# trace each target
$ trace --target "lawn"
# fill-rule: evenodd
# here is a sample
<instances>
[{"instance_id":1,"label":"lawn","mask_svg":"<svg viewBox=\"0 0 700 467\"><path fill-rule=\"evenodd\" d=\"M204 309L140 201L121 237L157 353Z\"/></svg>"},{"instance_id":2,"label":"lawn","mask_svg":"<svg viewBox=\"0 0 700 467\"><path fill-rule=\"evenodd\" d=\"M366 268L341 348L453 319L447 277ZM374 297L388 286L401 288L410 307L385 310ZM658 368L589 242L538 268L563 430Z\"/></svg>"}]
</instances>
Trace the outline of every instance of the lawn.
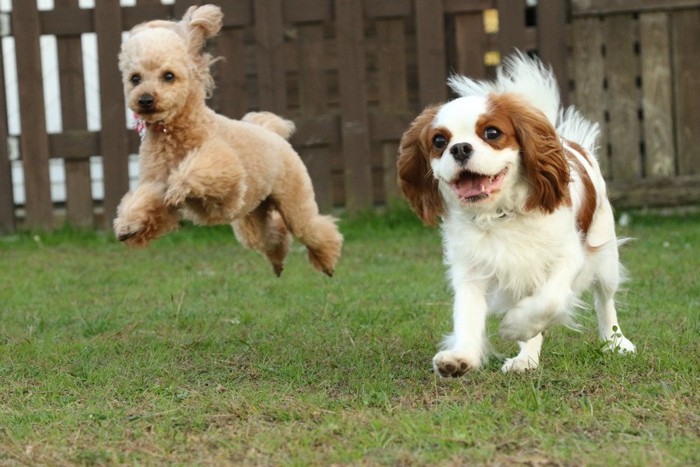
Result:
<instances>
[{"instance_id":1,"label":"lawn","mask_svg":"<svg viewBox=\"0 0 700 467\"><path fill-rule=\"evenodd\" d=\"M312 270L297 242L281 278L276 278L262 256L243 249L226 228L185 228L142 250L128 250L108 235L69 231L0 237L0 465L181 464L295 465L376 464L683 465L700 464L700 401L698 320L700 304L700 214L665 216L633 213L619 234L636 238L621 251L632 278L619 298L621 324L626 335L637 345L638 355L625 357L601 352L592 311L581 314L582 333L554 328L546 337L540 369L527 374L501 374L499 358L513 353L516 346L497 337L497 322L489 323L496 354L487 367L456 381L440 381L430 370L430 361L443 334L450 330L451 298L446 283L438 231L422 227L407 213L400 211L340 223L346 238L344 256L332 280Z\"/></svg>"}]
</instances>

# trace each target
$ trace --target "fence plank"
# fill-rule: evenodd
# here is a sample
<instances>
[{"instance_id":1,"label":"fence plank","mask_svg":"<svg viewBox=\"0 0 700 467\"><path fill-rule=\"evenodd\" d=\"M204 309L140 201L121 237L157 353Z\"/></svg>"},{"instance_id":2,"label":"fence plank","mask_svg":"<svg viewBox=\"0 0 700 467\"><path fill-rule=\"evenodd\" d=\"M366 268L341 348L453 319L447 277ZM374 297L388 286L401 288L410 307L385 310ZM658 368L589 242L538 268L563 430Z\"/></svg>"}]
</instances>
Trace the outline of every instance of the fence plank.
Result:
<instances>
[{"instance_id":1,"label":"fence plank","mask_svg":"<svg viewBox=\"0 0 700 467\"><path fill-rule=\"evenodd\" d=\"M363 48L364 31L362 3L354 0L335 0L337 45L339 66L338 73L340 96L341 118L342 152L345 172L344 177L345 198L347 210L354 213L372 206L372 186L367 101L366 61Z\"/></svg>"},{"instance_id":2,"label":"fence plank","mask_svg":"<svg viewBox=\"0 0 700 467\"><path fill-rule=\"evenodd\" d=\"M298 26L298 39L297 44L299 57L305 57L299 68L299 114L302 119L307 120L330 112L326 104L328 99L325 54L324 27L322 23L305 23ZM332 148L320 140L314 144L301 147L299 152L310 174L319 207L322 212L328 212L333 206L333 195L331 174Z\"/></svg>"},{"instance_id":3,"label":"fence plank","mask_svg":"<svg viewBox=\"0 0 700 467\"><path fill-rule=\"evenodd\" d=\"M214 72L219 78L217 84L219 112L231 118L240 118L248 108L248 103L245 70L245 59L244 32L243 28L224 28L217 41L218 52L224 58L215 65Z\"/></svg>"},{"instance_id":4,"label":"fence plank","mask_svg":"<svg viewBox=\"0 0 700 467\"><path fill-rule=\"evenodd\" d=\"M574 85L573 102L587 118L600 125L601 134L598 146L597 158L602 172L607 179L610 175L610 154L608 146L608 127L605 116L606 112L606 103L604 85L605 78L604 59L602 52L603 42L603 21L597 17L575 18L572 23L573 38L572 47L572 73L575 78Z\"/></svg>"},{"instance_id":5,"label":"fence plank","mask_svg":"<svg viewBox=\"0 0 700 467\"><path fill-rule=\"evenodd\" d=\"M82 49L80 35L58 37L57 42L62 118L63 131L87 129L87 117L84 87ZM70 225L80 227L91 227L93 223L93 211L91 190L90 167L89 160L74 160L66 159L64 163L66 192L66 220ZM55 0L55 7L78 7L78 0Z\"/></svg>"},{"instance_id":6,"label":"fence plank","mask_svg":"<svg viewBox=\"0 0 700 467\"><path fill-rule=\"evenodd\" d=\"M487 50L486 45L486 34L484 30L484 23L483 12L457 15L455 18L455 38L456 60L456 71L458 74L465 75L475 78L482 79L486 77L485 54Z\"/></svg>"},{"instance_id":7,"label":"fence plank","mask_svg":"<svg viewBox=\"0 0 700 467\"><path fill-rule=\"evenodd\" d=\"M526 30L525 18L526 4L525 0L498 0L499 27L498 40L500 53L504 56L512 53L516 47L525 53L528 48L528 40Z\"/></svg>"},{"instance_id":8,"label":"fence plank","mask_svg":"<svg viewBox=\"0 0 700 467\"><path fill-rule=\"evenodd\" d=\"M633 1L627 0L572 0L572 13L575 15L603 15L617 13L637 13L645 11L668 11L676 9L696 8L700 7L700 0L637 0Z\"/></svg>"},{"instance_id":9,"label":"fence plank","mask_svg":"<svg viewBox=\"0 0 700 467\"><path fill-rule=\"evenodd\" d=\"M567 49L561 45L566 43L567 3L560 0L539 0L537 7L537 49L539 57L546 63L550 65L557 79L560 91L561 102L566 106L569 102L569 83L567 65Z\"/></svg>"},{"instance_id":10,"label":"fence plank","mask_svg":"<svg viewBox=\"0 0 700 467\"><path fill-rule=\"evenodd\" d=\"M418 69L419 99L422 106L442 102L446 97L446 71L444 13L442 1L438 0L415 0L416 51L417 55Z\"/></svg>"},{"instance_id":11,"label":"fence plank","mask_svg":"<svg viewBox=\"0 0 700 467\"><path fill-rule=\"evenodd\" d=\"M282 114L287 110L285 64L283 48L282 0L256 0L254 4L256 51L255 57L258 75L259 105L262 110L267 110Z\"/></svg>"},{"instance_id":12,"label":"fence plank","mask_svg":"<svg viewBox=\"0 0 700 467\"><path fill-rule=\"evenodd\" d=\"M635 42L638 36L637 21L632 15L614 15L606 18L604 25L604 35L606 47L606 71L607 93L609 97L609 143L611 150L611 174L613 180L641 178L642 174L640 155L640 129L639 112L640 92L637 86L637 79L639 75L639 59L635 52Z\"/></svg>"},{"instance_id":13,"label":"fence plank","mask_svg":"<svg viewBox=\"0 0 700 467\"><path fill-rule=\"evenodd\" d=\"M46 130L44 97L42 83L42 68L39 38L40 34L39 16L35 2L14 2L12 16L16 50L22 52L16 54L18 80L23 84L19 86L20 120L22 132L20 147L24 170L24 179L26 199L26 223L29 228L50 229L53 223L53 214L50 190L48 138Z\"/></svg>"},{"instance_id":14,"label":"fence plank","mask_svg":"<svg viewBox=\"0 0 700 467\"><path fill-rule=\"evenodd\" d=\"M119 0L102 0L95 3L95 26L97 33L97 48L99 60L99 67L101 120L100 145L102 155L104 179L104 227L111 230L111 223L116 214L116 208L122 196L127 192L129 187L128 168L128 151L125 124L125 103L118 68L118 55L121 42L122 21Z\"/></svg>"},{"instance_id":15,"label":"fence plank","mask_svg":"<svg viewBox=\"0 0 700 467\"><path fill-rule=\"evenodd\" d=\"M16 227L15 221L13 188L11 163L9 159L8 145L6 144L8 136L7 115L5 110L0 113L0 233L7 233L14 232ZM3 48L0 46L0 102L6 103Z\"/></svg>"},{"instance_id":16,"label":"fence plank","mask_svg":"<svg viewBox=\"0 0 700 467\"><path fill-rule=\"evenodd\" d=\"M643 124L645 164L644 171L646 177L653 176L669 176L675 173L672 103L669 20L668 13L646 13L639 16L641 61L642 71Z\"/></svg>"},{"instance_id":17,"label":"fence plank","mask_svg":"<svg viewBox=\"0 0 700 467\"><path fill-rule=\"evenodd\" d=\"M700 9L689 11L681 11L672 13L672 39L673 61L675 73L674 85L675 89L676 128L679 174L683 175L700 174L700 106L698 99L700 84L700 29Z\"/></svg>"},{"instance_id":18,"label":"fence plank","mask_svg":"<svg viewBox=\"0 0 700 467\"><path fill-rule=\"evenodd\" d=\"M407 66L405 52L406 43L403 18L396 19L378 20L376 25L379 46L378 57L379 71L378 69L380 109L381 115L407 116L408 112ZM381 143L382 185L385 203L393 203L399 196L397 182L396 162L398 151L398 139L401 134L396 134L396 141L385 141Z\"/></svg>"}]
</instances>

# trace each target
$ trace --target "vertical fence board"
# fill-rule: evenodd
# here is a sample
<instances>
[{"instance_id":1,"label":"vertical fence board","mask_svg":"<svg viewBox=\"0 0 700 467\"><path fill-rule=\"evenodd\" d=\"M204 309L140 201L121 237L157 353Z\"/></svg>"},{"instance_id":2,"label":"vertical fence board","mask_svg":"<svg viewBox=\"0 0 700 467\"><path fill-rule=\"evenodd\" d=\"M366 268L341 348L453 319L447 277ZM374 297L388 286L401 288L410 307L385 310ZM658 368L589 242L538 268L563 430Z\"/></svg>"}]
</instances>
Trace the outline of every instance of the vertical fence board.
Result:
<instances>
[{"instance_id":1,"label":"vertical fence board","mask_svg":"<svg viewBox=\"0 0 700 467\"><path fill-rule=\"evenodd\" d=\"M700 105L698 101L700 86L700 9L693 10L682 10L671 13L674 34L672 47L675 76L676 132L678 155L678 166L680 175L695 175L700 174Z\"/></svg>"},{"instance_id":2,"label":"vertical fence board","mask_svg":"<svg viewBox=\"0 0 700 467\"><path fill-rule=\"evenodd\" d=\"M0 233L7 233L14 232L16 226L15 221L12 170L7 143L8 134L7 115L4 104L6 101L4 73L4 60L2 47L0 47L0 100L3 104L0 113Z\"/></svg>"},{"instance_id":3,"label":"vertical fence board","mask_svg":"<svg viewBox=\"0 0 700 467\"><path fill-rule=\"evenodd\" d=\"M286 95L285 64L282 46L284 29L282 19L282 0L255 0L254 6L256 49L255 59L257 64L259 97L259 105L262 110L267 110L282 114L286 112L287 108Z\"/></svg>"},{"instance_id":4,"label":"vertical fence board","mask_svg":"<svg viewBox=\"0 0 700 467\"><path fill-rule=\"evenodd\" d=\"M537 44L539 57L546 63L552 67L559 85L561 101L566 106L569 102L569 86L567 64L567 48L561 45L566 43L567 2L559 0L539 0L537 7Z\"/></svg>"},{"instance_id":5,"label":"vertical fence board","mask_svg":"<svg viewBox=\"0 0 700 467\"><path fill-rule=\"evenodd\" d=\"M497 0L499 23L498 41L500 53L504 56L510 54L516 47L525 53L527 50L527 41L525 19L526 4L525 0Z\"/></svg>"},{"instance_id":6,"label":"vertical fence board","mask_svg":"<svg viewBox=\"0 0 700 467\"><path fill-rule=\"evenodd\" d=\"M416 42L418 69L419 98L422 106L426 106L444 101L446 97L446 71L444 9L442 0L415 0L415 12Z\"/></svg>"},{"instance_id":7,"label":"vertical fence board","mask_svg":"<svg viewBox=\"0 0 700 467\"><path fill-rule=\"evenodd\" d=\"M366 66L363 43L364 37L363 3L353 0L335 0L338 64L341 116L342 152L344 162L345 198L347 208L351 213L370 208L372 204L372 185L370 157L370 144L368 122Z\"/></svg>"},{"instance_id":8,"label":"vertical fence board","mask_svg":"<svg viewBox=\"0 0 700 467\"><path fill-rule=\"evenodd\" d=\"M485 57L486 49L486 35L484 29L484 20L482 11L477 13L459 15L455 17L455 38L456 60L456 72L460 74L469 76L475 78L482 79L486 77Z\"/></svg>"},{"instance_id":9,"label":"vertical fence board","mask_svg":"<svg viewBox=\"0 0 700 467\"><path fill-rule=\"evenodd\" d=\"M640 131L639 110L640 94L637 84L639 69L639 61L635 51L635 42L638 36L637 21L632 15L613 15L606 18L604 25L604 33L606 48L606 73L609 120L609 143L611 150L611 174L613 180L624 180L637 179L642 176L640 153Z\"/></svg>"},{"instance_id":10,"label":"vertical fence board","mask_svg":"<svg viewBox=\"0 0 700 467\"><path fill-rule=\"evenodd\" d=\"M13 30L15 34L16 56L18 81L23 84L19 87L20 119L22 135L20 139L20 148L24 171L24 180L26 199L26 225L31 228L51 229L53 222L53 213L50 189L48 136L46 130L44 97L42 83L42 74L41 55L39 38L40 34L39 18L36 2L13 2Z\"/></svg>"},{"instance_id":11,"label":"vertical fence board","mask_svg":"<svg viewBox=\"0 0 700 467\"><path fill-rule=\"evenodd\" d=\"M378 72L380 108L381 114L389 116L402 116L408 114L407 66L405 52L406 45L403 18L392 18L390 19L377 21L377 32L379 47L379 68ZM385 202L392 203L398 198L396 163L398 151L398 141L389 142L383 141L381 147L383 172L382 177L382 184ZM397 135L397 139L401 136Z\"/></svg>"},{"instance_id":12,"label":"vertical fence board","mask_svg":"<svg viewBox=\"0 0 700 467\"><path fill-rule=\"evenodd\" d=\"M57 44L63 131L87 129L87 117L84 86L82 49L80 36L57 37ZM66 220L70 225L80 227L91 227L93 223L93 211L89 160L80 160L66 159L64 163L65 169L66 197ZM78 7L78 0L55 0L55 7Z\"/></svg>"},{"instance_id":13,"label":"vertical fence board","mask_svg":"<svg viewBox=\"0 0 700 467\"><path fill-rule=\"evenodd\" d=\"M572 45L572 72L575 78L573 102L587 118L600 125L601 134L598 146L597 158L602 172L606 178L610 176L610 156L608 148L608 129L605 118L606 108L604 85L605 76L604 65L604 58L602 54L603 40L603 22L597 17L574 18L572 25L574 39Z\"/></svg>"},{"instance_id":14,"label":"vertical fence board","mask_svg":"<svg viewBox=\"0 0 700 467\"><path fill-rule=\"evenodd\" d=\"M327 104L327 87L324 32L324 27L322 23L312 23L298 25L298 39L297 44L299 57L304 57L299 70L299 114L303 121L315 122L315 117L328 113ZM320 210L324 212L329 211L333 206L333 195L331 177L332 150L326 141L321 141L317 143L300 148L300 154L308 169L311 177Z\"/></svg>"},{"instance_id":15,"label":"vertical fence board","mask_svg":"<svg viewBox=\"0 0 700 467\"><path fill-rule=\"evenodd\" d=\"M674 155L675 154L673 128L669 20L668 13L646 13L639 16L641 61L642 73L643 119L643 133L645 145L645 164L644 171L646 176L674 176L675 168Z\"/></svg>"},{"instance_id":16,"label":"vertical fence board","mask_svg":"<svg viewBox=\"0 0 700 467\"><path fill-rule=\"evenodd\" d=\"M101 0L95 4L95 27L97 34L97 49L99 60L100 100L101 116L100 146L102 155L104 179L104 227L111 230L112 220L115 216L118 203L129 187L128 168L128 151L125 126L125 104L122 86L118 68L118 57L121 41L122 26L120 5L118 0Z\"/></svg>"},{"instance_id":17,"label":"vertical fence board","mask_svg":"<svg viewBox=\"0 0 700 467\"><path fill-rule=\"evenodd\" d=\"M248 107L245 67L244 28L225 28L218 40L218 52L224 59L214 65L220 79L217 80L218 98L219 111L230 118L240 118L246 111Z\"/></svg>"}]
</instances>

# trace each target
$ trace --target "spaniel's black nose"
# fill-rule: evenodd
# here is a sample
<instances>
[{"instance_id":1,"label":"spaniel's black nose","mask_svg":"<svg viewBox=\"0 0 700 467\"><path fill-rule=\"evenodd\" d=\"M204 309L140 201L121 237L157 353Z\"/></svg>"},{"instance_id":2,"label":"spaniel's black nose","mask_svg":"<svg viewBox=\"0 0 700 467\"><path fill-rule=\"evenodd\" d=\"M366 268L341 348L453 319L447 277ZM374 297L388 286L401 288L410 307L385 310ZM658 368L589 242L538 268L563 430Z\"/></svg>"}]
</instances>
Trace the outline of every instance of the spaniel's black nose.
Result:
<instances>
[{"instance_id":1,"label":"spaniel's black nose","mask_svg":"<svg viewBox=\"0 0 700 467\"><path fill-rule=\"evenodd\" d=\"M455 160L458 162L463 163L471 156L473 152L473 148L471 144L467 143L457 143L450 148L450 152Z\"/></svg>"},{"instance_id":2,"label":"spaniel's black nose","mask_svg":"<svg viewBox=\"0 0 700 467\"><path fill-rule=\"evenodd\" d=\"M154 96L150 94L146 93L146 94L141 95L138 100L138 103L141 108L145 110L150 110L153 108L155 100Z\"/></svg>"}]
</instances>

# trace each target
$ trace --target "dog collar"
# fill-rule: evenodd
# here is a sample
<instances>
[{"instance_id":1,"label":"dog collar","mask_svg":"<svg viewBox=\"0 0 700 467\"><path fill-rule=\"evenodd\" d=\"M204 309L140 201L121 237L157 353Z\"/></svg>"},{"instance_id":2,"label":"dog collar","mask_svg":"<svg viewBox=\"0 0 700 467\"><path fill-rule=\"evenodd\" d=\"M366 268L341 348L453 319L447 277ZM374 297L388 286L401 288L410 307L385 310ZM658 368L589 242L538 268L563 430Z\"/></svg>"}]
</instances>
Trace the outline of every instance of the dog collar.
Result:
<instances>
[{"instance_id":1,"label":"dog collar","mask_svg":"<svg viewBox=\"0 0 700 467\"><path fill-rule=\"evenodd\" d=\"M159 133L167 134L169 131L167 127L160 122L153 123L149 123L144 120L137 115L139 114L133 113L134 123L134 130L139 134L141 141L145 136L146 132L149 128L153 131Z\"/></svg>"}]
</instances>

